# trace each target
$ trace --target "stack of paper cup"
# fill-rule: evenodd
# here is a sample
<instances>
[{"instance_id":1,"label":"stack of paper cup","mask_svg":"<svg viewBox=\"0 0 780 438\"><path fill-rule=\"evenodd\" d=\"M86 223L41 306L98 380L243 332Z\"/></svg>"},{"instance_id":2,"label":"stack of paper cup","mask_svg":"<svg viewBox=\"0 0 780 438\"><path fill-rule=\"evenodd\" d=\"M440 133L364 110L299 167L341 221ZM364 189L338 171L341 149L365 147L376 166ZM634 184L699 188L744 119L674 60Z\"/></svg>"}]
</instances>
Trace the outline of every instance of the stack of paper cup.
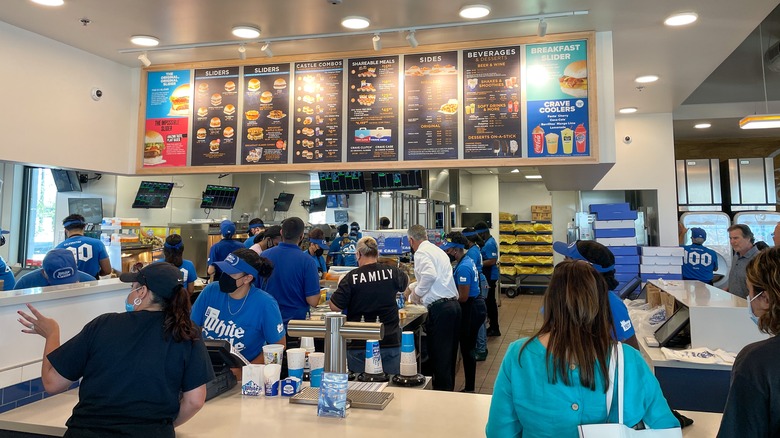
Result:
<instances>
[{"instance_id":1,"label":"stack of paper cup","mask_svg":"<svg viewBox=\"0 0 780 438\"><path fill-rule=\"evenodd\" d=\"M315 352L314 339L313 337L301 337L301 348L306 351L304 369L309 371L310 367L309 354Z\"/></svg>"},{"instance_id":2,"label":"stack of paper cup","mask_svg":"<svg viewBox=\"0 0 780 438\"><path fill-rule=\"evenodd\" d=\"M379 344L379 340L366 340L365 359L365 373L370 374L383 374L383 368L382 364Z\"/></svg>"},{"instance_id":3,"label":"stack of paper cup","mask_svg":"<svg viewBox=\"0 0 780 438\"><path fill-rule=\"evenodd\" d=\"M293 348L288 350L287 351L287 358L289 375L296 378L301 379L303 378L305 359L306 355L306 351L302 348Z\"/></svg>"},{"instance_id":4,"label":"stack of paper cup","mask_svg":"<svg viewBox=\"0 0 780 438\"><path fill-rule=\"evenodd\" d=\"M282 364L282 357L284 346L279 344L269 344L264 346L263 345L264 363L267 364Z\"/></svg>"},{"instance_id":5,"label":"stack of paper cup","mask_svg":"<svg viewBox=\"0 0 780 438\"><path fill-rule=\"evenodd\" d=\"M417 375L417 365L414 341L414 333L411 331L404 331L402 334L401 348L400 369L400 374L404 376L413 376Z\"/></svg>"},{"instance_id":6,"label":"stack of paper cup","mask_svg":"<svg viewBox=\"0 0 780 438\"><path fill-rule=\"evenodd\" d=\"M264 376L265 396L278 396L280 392L280 384L281 364L269 364L265 365L264 372Z\"/></svg>"}]
</instances>

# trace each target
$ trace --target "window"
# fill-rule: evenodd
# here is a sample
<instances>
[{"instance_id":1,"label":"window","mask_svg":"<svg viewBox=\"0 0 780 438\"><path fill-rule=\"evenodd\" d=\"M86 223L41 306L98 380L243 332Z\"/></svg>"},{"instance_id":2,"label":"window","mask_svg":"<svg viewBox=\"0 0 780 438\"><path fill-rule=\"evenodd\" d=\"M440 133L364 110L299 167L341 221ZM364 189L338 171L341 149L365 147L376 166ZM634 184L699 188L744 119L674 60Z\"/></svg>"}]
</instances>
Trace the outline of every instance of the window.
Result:
<instances>
[{"instance_id":1,"label":"window","mask_svg":"<svg viewBox=\"0 0 780 438\"><path fill-rule=\"evenodd\" d=\"M319 177L317 172L312 172L310 175L310 191L309 189L310 200L321 196L319 181ZM319 212L309 213L309 223L314 224L323 224L327 223L326 218L326 212L324 211Z\"/></svg>"},{"instance_id":2,"label":"window","mask_svg":"<svg viewBox=\"0 0 780 438\"><path fill-rule=\"evenodd\" d=\"M57 189L50 170L38 168L25 167L24 172L23 215L22 220L23 234L25 238L23 243L20 247L20 258L24 266L39 265L47 252L55 246L56 219L55 215L56 209Z\"/></svg>"}]
</instances>

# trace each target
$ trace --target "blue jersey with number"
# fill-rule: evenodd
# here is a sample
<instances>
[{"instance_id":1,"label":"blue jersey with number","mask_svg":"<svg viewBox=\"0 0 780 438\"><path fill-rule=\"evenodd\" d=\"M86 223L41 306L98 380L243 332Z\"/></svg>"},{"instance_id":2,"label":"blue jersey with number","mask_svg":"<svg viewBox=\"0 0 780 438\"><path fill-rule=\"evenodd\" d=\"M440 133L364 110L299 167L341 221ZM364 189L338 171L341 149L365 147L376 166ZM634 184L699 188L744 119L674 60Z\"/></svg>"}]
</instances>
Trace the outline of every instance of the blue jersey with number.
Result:
<instances>
[{"instance_id":1,"label":"blue jersey with number","mask_svg":"<svg viewBox=\"0 0 780 438\"><path fill-rule=\"evenodd\" d=\"M709 282L713 280L713 274L718 268L718 264L717 253L713 250L697 244L692 244L683 247L685 252L682 269L682 277L686 280L697 280L705 282Z\"/></svg>"},{"instance_id":2,"label":"blue jersey with number","mask_svg":"<svg viewBox=\"0 0 780 438\"><path fill-rule=\"evenodd\" d=\"M56 248L62 248L67 249L73 253L76 258L78 270L89 274L95 277L100 271L100 260L108 259L108 254L104 245L100 240L81 235L77 235L69 238L57 245Z\"/></svg>"},{"instance_id":3,"label":"blue jersey with number","mask_svg":"<svg viewBox=\"0 0 780 438\"><path fill-rule=\"evenodd\" d=\"M358 266L356 255L356 247L357 241L352 239L352 237L347 238L342 238L340 250L342 254L343 258L343 266L354 267Z\"/></svg>"}]
</instances>

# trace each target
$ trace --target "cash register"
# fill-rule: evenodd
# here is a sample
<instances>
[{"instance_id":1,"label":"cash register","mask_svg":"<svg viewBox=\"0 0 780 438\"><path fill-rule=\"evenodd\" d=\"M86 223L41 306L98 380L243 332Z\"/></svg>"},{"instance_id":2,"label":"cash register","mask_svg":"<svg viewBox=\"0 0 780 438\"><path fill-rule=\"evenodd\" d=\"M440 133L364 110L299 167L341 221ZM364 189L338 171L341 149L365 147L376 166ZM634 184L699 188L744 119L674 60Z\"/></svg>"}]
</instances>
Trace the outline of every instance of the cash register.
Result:
<instances>
[{"instance_id":1,"label":"cash register","mask_svg":"<svg viewBox=\"0 0 780 438\"><path fill-rule=\"evenodd\" d=\"M207 392L206 401L230 390L237 384L237 380L230 368L241 368L249 363L242 355L233 349L230 343L225 340L214 340L206 339L204 340L215 374L215 378L206 385Z\"/></svg>"}]
</instances>

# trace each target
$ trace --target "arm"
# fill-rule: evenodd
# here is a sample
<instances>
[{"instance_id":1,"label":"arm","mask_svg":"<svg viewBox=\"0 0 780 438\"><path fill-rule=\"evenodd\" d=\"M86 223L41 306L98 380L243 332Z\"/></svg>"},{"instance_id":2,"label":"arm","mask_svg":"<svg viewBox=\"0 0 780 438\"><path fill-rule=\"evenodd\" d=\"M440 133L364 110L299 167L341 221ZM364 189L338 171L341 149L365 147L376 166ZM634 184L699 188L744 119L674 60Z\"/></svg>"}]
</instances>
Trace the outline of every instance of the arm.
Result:
<instances>
[{"instance_id":1,"label":"arm","mask_svg":"<svg viewBox=\"0 0 780 438\"><path fill-rule=\"evenodd\" d=\"M458 301L462 303L467 301L469 296L470 286L471 285L465 284L459 284L457 285L458 295Z\"/></svg>"},{"instance_id":2,"label":"arm","mask_svg":"<svg viewBox=\"0 0 780 438\"><path fill-rule=\"evenodd\" d=\"M328 303L331 310L331 311L338 312L342 312L343 309L342 309L337 306L331 301L329 299Z\"/></svg>"},{"instance_id":3,"label":"arm","mask_svg":"<svg viewBox=\"0 0 780 438\"><path fill-rule=\"evenodd\" d=\"M58 323L53 319L44 317L36 308L29 304L27 306L34 316L31 316L21 311L16 312L21 316L18 320L26 328L21 331L30 334L37 334L45 338L45 343L42 362L41 376L44 387L46 391L52 394L63 392L68 389L73 382L63 377L59 373L52 365L48 358L49 354L60 346L60 333Z\"/></svg>"},{"instance_id":4,"label":"arm","mask_svg":"<svg viewBox=\"0 0 780 438\"><path fill-rule=\"evenodd\" d=\"M635 334L632 334L630 337L620 342L622 342L634 348L638 351L639 351L639 347L637 338Z\"/></svg>"},{"instance_id":5,"label":"arm","mask_svg":"<svg viewBox=\"0 0 780 438\"><path fill-rule=\"evenodd\" d=\"M424 297L430 290L433 285L436 281L436 271L431 260L426 256L422 256L415 260L415 274L417 281L417 287L413 293L419 297Z\"/></svg>"},{"instance_id":6,"label":"arm","mask_svg":"<svg viewBox=\"0 0 780 438\"><path fill-rule=\"evenodd\" d=\"M188 281L187 289L189 295L190 293L190 295L194 293L194 282L190 281L189 283Z\"/></svg>"},{"instance_id":7,"label":"arm","mask_svg":"<svg viewBox=\"0 0 780 438\"><path fill-rule=\"evenodd\" d=\"M108 275L112 273L112 268L110 264L110 259L108 258L104 258L106 259L102 259L99 261L100 267L100 275Z\"/></svg>"},{"instance_id":8,"label":"arm","mask_svg":"<svg viewBox=\"0 0 780 438\"><path fill-rule=\"evenodd\" d=\"M496 257L492 259L483 259L483 267L491 267L495 265L496 265L497 261Z\"/></svg>"},{"instance_id":9,"label":"arm","mask_svg":"<svg viewBox=\"0 0 780 438\"><path fill-rule=\"evenodd\" d=\"M316 307L319 303L320 297L319 295L313 295L311 296L307 296L306 299L307 304L312 307Z\"/></svg>"},{"instance_id":10,"label":"arm","mask_svg":"<svg viewBox=\"0 0 780 438\"><path fill-rule=\"evenodd\" d=\"M201 409L205 402L206 394L206 386L205 384L189 391L183 392L180 402L180 408L177 416L173 423L174 427L178 427L186 422L190 419Z\"/></svg>"}]
</instances>

